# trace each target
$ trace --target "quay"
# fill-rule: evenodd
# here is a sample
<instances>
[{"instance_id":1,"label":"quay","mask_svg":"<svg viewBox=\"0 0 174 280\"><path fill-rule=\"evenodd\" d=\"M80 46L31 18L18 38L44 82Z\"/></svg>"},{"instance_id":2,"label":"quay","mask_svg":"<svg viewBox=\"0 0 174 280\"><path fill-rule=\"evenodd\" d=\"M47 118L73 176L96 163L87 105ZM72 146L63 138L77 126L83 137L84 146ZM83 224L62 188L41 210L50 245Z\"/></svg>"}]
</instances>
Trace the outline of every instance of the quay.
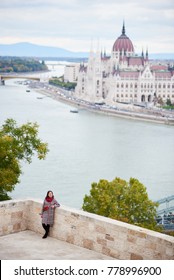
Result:
<instances>
[{"instance_id":1,"label":"quay","mask_svg":"<svg viewBox=\"0 0 174 280\"><path fill-rule=\"evenodd\" d=\"M21 76L17 75L4 75L0 77L0 83L4 85L6 79L24 79L31 80L29 86L32 90L32 88L42 94L50 97L54 99L67 104L72 105L78 109L81 108L96 113L106 115L133 120L151 122L168 125L174 125L174 111L162 111L152 110L145 108L138 108L132 104L125 105L122 107L119 103L114 106L99 105L84 101L85 100L74 98L73 93L59 87L51 85L45 82L41 82L39 77L34 77L26 75ZM129 107L133 107L130 109Z\"/></svg>"},{"instance_id":2,"label":"quay","mask_svg":"<svg viewBox=\"0 0 174 280\"><path fill-rule=\"evenodd\" d=\"M164 112L160 113L157 111L142 109L142 111L141 111L134 107L132 110L119 108L120 104L117 104L117 108L113 108L110 106L107 108L102 105L97 105L87 102L83 100L77 99L66 90L63 89L55 86L42 83L37 83L37 85L31 84L31 88L32 88L42 94L64 103L75 106L76 108L80 108L97 113L111 116L129 119L156 123L170 125L174 125L174 112Z\"/></svg>"}]
</instances>

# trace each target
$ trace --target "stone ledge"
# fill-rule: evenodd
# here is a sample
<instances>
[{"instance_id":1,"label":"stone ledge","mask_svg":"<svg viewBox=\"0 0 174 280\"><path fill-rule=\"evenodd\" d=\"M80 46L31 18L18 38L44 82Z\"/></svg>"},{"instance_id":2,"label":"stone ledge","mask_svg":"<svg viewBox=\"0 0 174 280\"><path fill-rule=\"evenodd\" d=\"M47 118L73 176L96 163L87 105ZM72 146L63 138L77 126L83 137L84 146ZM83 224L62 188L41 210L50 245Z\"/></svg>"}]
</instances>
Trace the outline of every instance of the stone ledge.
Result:
<instances>
[{"instance_id":1,"label":"stone ledge","mask_svg":"<svg viewBox=\"0 0 174 280\"><path fill-rule=\"evenodd\" d=\"M62 206L55 210L55 222L53 227L50 231L50 236L66 242L92 250L107 255L111 257L116 256L116 258L125 259L174 259L174 237L163 234L115 220L64 206ZM39 214L42 206L42 201L34 199L27 199L25 200L15 200L0 202L0 218L2 222L0 225L0 235L5 235L23 230L29 229L38 233L43 234L43 230L41 224L41 218ZM12 224L6 223L6 219ZM5 210L1 211L5 206Z\"/></svg>"}]
</instances>

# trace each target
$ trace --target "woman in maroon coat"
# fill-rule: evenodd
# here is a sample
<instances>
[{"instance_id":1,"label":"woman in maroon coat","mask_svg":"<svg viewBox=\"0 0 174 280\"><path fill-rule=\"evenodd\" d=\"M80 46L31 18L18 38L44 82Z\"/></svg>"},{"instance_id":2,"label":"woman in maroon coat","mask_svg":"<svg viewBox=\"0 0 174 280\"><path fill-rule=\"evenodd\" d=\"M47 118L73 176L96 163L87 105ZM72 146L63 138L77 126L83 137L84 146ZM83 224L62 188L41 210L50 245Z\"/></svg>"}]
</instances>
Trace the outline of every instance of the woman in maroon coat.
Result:
<instances>
[{"instance_id":1,"label":"woman in maroon coat","mask_svg":"<svg viewBox=\"0 0 174 280\"><path fill-rule=\"evenodd\" d=\"M54 217L55 207L59 207L60 205L55 199L52 191L48 191L46 196L44 200L41 214L42 220L42 225L45 231L45 233L43 237L41 238L47 238L49 232L50 226L53 226L54 221Z\"/></svg>"}]
</instances>

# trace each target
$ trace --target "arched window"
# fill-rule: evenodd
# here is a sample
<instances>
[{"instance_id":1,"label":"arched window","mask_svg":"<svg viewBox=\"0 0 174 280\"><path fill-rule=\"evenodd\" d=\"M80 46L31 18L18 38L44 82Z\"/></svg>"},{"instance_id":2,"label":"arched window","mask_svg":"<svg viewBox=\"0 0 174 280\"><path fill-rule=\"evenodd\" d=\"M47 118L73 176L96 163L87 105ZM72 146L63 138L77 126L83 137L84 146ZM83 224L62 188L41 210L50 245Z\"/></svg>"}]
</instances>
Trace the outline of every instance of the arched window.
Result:
<instances>
[{"instance_id":1,"label":"arched window","mask_svg":"<svg viewBox=\"0 0 174 280\"><path fill-rule=\"evenodd\" d=\"M142 95L141 98L141 102L145 102L145 95Z\"/></svg>"},{"instance_id":2,"label":"arched window","mask_svg":"<svg viewBox=\"0 0 174 280\"><path fill-rule=\"evenodd\" d=\"M151 95L148 95L148 102L151 102Z\"/></svg>"}]
</instances>

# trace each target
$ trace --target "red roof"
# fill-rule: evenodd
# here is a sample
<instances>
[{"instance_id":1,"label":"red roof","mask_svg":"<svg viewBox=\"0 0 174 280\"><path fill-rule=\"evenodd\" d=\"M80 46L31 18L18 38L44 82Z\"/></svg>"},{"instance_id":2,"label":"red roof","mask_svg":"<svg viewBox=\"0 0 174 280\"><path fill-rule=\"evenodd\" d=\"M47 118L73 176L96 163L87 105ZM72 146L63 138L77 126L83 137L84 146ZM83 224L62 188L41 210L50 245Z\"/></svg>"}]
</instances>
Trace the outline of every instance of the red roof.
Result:
<instances>
[{"instance_id":1,"label":"red roof","mask_svg":"<svg viewBox=\"0 0 174 280\"><path fill-rule=\"evenodd\" d=\"M144 58L140 57L129 57L128 60L128 65L137 66L144 65Z\"/></svg>"},{"instance_id":2,"label":"red roof","mask_svg":"<svg viewBox=\"0 0 174 280\"><path fill-rule=\"evenodd\" d=\"M118 37L113 46L113 51L120 51L121 53L122 49L125 53L127 51L130 52L134 52L134 48L132 43L130 39L125 35L122 34L120 37Z\"/></svg>"},{"instance_id":3,"label":"red roof","mask_svg":"<svg viewBox=\"0 0 174 280\"><path fill-rule=\"evenodd\" d=\"M130 39L126 36L125 31L125 26L123 22L122 33L120 37L118 37L113 46L113 51L117 51L121 52L122 51L126 52L126 51L130 52L134 52L134 48L132 43Z\"/></svg>"},{"instance_id":4,"label":"red roof","mask_svg":"<svg viewBox=\"0 0 174 280\"><path fill-rule=\"evenodd\" d=\"M150 69L155 71L158 70L166 70L169 68L165 65L152 65L150 68Z\"/></svg>"},{"instance_id":5,"label":"red roof","mask_svg":"<svg viewBox=\"0 0 174 280\"><path fill-rule=\"evenodd\" d=\"M173 76L172 73L173 72L167 71L163 71L165 72L161 71L159 72L155 72L155 77L160 78L165 78L169 79Z\"/></svg>"},{"instance_id":6,"label":"red roof","mask_svg":"<svg viewBox=\"0 0 174 280\"><path fill-rule=\"evenodd\" d=\"M130 78L134 79L138 79L139 75L139 72L137 71L116 71L112 74L117 75L118 75L122 78L129 78L130 80Z\"/></svg>"}]
</instances>

